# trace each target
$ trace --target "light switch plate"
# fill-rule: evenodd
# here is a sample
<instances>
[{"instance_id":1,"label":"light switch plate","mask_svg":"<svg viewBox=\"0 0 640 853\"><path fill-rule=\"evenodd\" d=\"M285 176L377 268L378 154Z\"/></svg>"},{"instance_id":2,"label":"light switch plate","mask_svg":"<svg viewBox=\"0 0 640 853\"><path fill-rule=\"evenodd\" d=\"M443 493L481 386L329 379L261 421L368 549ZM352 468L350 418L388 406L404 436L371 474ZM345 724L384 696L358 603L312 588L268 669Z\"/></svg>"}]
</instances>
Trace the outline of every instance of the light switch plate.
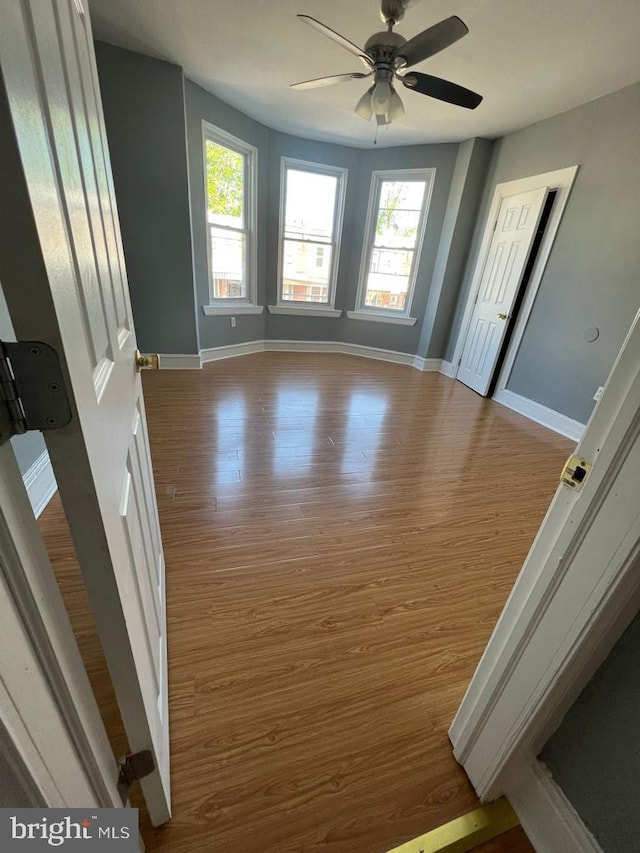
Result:
<instances>
[{"instance_id":1,"label":"light switch plate","mask_svg":"<svg viewBox=\"0 0 640 853\"><path fill-rule=\"evenodd\" d=\"M601 397L604 390L604 386L599 386L593 397L593 400L598 401L599 401Z\"/></svg>"}]
</instances>

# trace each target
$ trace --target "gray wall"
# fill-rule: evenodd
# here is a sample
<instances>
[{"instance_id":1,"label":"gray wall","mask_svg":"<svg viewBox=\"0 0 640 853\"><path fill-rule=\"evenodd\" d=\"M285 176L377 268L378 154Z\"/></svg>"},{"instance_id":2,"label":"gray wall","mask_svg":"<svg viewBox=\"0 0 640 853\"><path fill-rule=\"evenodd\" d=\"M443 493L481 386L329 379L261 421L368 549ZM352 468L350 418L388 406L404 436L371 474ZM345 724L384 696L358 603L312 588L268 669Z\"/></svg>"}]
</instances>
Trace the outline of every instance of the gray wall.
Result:
<instances>
[{"instance_id":1,"label":"gray wall","mask_svg":"<svg viewBox=\"0 0 640 853\"><path fill-rule=\"evenodd\" d=\"M198 351L197 330L194 307L189 194L184 116L184 84L182 68L140 54L97 42L96 51L100 83L138 344L141 350L169 353L194 353Z\"/></svg>"},{"instance_id":2,"label":"gray wall","mask_svg":"<svg viewBox=\"0 0 640 853\"><path fill-rule=\"evenodd\" d=\"M200 344L203 348L226 345L263 338L298 340L338 340L412 353L416 351L449 192L458 146L454 144L364 150L303 139L272 131L226 104L188 80L185 86L194 259ZM413 313L420 320L414 328L349 320L345 316L335 319L276 315L248 316L237 315L237 328L231 329L229 316L205 317L200 307L208 301L208 281L203 160L201 123L203 119L258 148L258 299L261 304L276 303L280 183L280 157L285 156L348 169L347 188L336 297L336 308L354 309L371 174L374 169L386 169L436 167L436 176L427 225L426 236L418 273Z\"/></svg>"},{"instance_id":3,"label":"gray wall","mask_svg":"<svg viewBox=\"0 0 640 853\"><path fill-rule=\"evenodd\" d=\"M23 435L12 437L11 443L21 472L23 476L34 463L46 450L44 440L40 432L31 432ZM0 286L0 340L11 341L16 339L3 292Z\"/></svg>"},{"instance_id":4,"label":"gray wall","mask_svg":"<svg viewBox=\"0 0 640 853\"><path fill-rule=\"evenodd\" d=\"M503 182L578 164L580 166L508 385L508 389L585 423L594 405L592 397L599 384L603 384L640 303L640 241L637 234L640 217L640 172L637 155L640 148L640 83L507 136L497 142L471 258L446 357L451 358L481 234L495 186ZM601 334L595 343L584 342L584 329L597 325Z\"/></svg>"},{"instance_id":5,"label":"gray wall","mask_svg":"<svg viewBox=\"0 0 640 853\"><path fill-rule=\"evenodd\" d=\"M541 759L549 766L554 778L606 853L633 853L638 850L640 834L640 810L637 805L640 788L640 614L634 620L580 696L542 752Z\"/></svg>"},{"instance_id":6,"label":"gray wall","mask_svg":"<svg viewBox=\"0 0 640 853\"><path fill-rule=\"evenodd\" d=\"M203 120L230 133L258 149L257 270L258 304L264 304L266 281L265 267L267 222L269 217L268 198L269 129L228 105L187 79L185 86L189 173L189 185L192 209L193 254L196 285L196 302L201 348L207 348L233 344L265 338L265 315L237 315L237 328L231 329L229 316L204 316L201 307L209 302L209 297L204 170L202 127Z\"/></svg>"},{"instance_id":7,"label":"gray wall","mask_svg":"<svg viewBox=\"0 0 640 853\"><path fill-rule=\"evenodd\" d=\"M474 230L490 163L493 142L485 139L471 139L459 145L444 221L417 352L422 356L441 359L444 355L468 257L469 246Z\"/></svg>"},{"instance_id":8,"label":"gray wall","mask_svg":"<svg viewBox=\"0 0 640 853\"><path fill-rule=\"evenodd\" d=\"M267 266L269 281L267 296L272 305L276 300L278 245L278 221L280 190L280 157L287 156L318 163L346 167L349 171L347 181L347 192L335 307L347 310L354 310L372 171L410 168L436 168L436 173L411 314L419 320L414 327L351 320L344 316L333 319L311 319L296 316L270 315L267 321L268 337L272 339L311 340L337 340L415 354L419 337L441 232L458 146L453 144L360 150L348 147L310 141L274 132L271 141L269 223Z\"/></svg>"}]
</instances>

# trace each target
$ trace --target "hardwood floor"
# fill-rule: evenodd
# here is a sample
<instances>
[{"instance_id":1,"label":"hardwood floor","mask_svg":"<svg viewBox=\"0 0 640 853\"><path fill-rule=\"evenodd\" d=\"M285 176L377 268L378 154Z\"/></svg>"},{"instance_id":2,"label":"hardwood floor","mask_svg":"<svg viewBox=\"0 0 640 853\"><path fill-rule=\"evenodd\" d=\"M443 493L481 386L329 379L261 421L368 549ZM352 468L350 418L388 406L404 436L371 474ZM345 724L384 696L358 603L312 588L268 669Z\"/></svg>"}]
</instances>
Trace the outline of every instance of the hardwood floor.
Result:
<instances>
[{"instance_id":1,"label":"hardwood floor","mask_svg":"<svg viewBox=\"0 0 640 853\"><path fill-rule=\"evenodd\" d=\"M571 443L444 377L384 363L338 355L267 353L212 363L200 371L165 371L143 377L167 572L173 803L174 818L165 828L144 830L148 850L232 853L380 853L473 809L478 801L452 754L446 732L554 491ZM107 723L120 750L123 737L57 503L53 501L40 521L94 684L98 683ZM487 848L493 852L532 850L519 828Z\"/></svg>"}]
</instances>

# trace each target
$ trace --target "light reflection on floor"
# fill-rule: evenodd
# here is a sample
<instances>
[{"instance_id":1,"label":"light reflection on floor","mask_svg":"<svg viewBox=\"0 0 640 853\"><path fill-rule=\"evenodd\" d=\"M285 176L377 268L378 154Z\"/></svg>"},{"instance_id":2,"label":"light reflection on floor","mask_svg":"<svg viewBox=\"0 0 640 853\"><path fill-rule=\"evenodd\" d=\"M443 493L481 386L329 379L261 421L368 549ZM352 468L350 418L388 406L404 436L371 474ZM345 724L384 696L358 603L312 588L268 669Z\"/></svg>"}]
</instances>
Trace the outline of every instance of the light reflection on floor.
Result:
<instances>
[{"instance_id":1,"label":"light reflection on floor","mask_svg":"<svg viewBox=\"0 0 640 853\"><path fill-rule=\"evenodd\" d=\"M272 459L273 473L277 476L305 476L311 469L317 444L315 432L319 401L319 390L315 387L298 386L290 388L278 388L276 392L275 409L273 420L273 435L274 447Z\"/></svg>"}]
</instances>

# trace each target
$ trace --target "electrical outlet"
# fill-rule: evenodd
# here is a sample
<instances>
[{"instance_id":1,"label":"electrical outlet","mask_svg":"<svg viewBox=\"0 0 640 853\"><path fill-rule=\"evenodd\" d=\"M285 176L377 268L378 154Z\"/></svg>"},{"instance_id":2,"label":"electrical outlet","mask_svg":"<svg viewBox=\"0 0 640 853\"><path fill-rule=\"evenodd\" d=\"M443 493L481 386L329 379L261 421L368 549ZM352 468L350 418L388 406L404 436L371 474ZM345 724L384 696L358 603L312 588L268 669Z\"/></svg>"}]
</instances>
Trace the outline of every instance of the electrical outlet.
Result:
<instances>
[{"instance_id":1,"label":"electrical outlet","mask_svg":"<svg viewBox=\"0 0 640 853\"><path fill-rule=\"evenodd\" d=\"M231 328L235 328L236 326L236 318L235 316L231 316L230 321Z\"/></svg>"},{"instance_id":2,"label":"electrical outlet","mask_svg":"<svg viewBox=\"0 0 640 853\"><path fill-rule=\"evenodd\" d=\"M601 397L604 390L604 386L599 386L593 397L593 400L598 401L599 401Z\"/></svg>"}]
</instances>

